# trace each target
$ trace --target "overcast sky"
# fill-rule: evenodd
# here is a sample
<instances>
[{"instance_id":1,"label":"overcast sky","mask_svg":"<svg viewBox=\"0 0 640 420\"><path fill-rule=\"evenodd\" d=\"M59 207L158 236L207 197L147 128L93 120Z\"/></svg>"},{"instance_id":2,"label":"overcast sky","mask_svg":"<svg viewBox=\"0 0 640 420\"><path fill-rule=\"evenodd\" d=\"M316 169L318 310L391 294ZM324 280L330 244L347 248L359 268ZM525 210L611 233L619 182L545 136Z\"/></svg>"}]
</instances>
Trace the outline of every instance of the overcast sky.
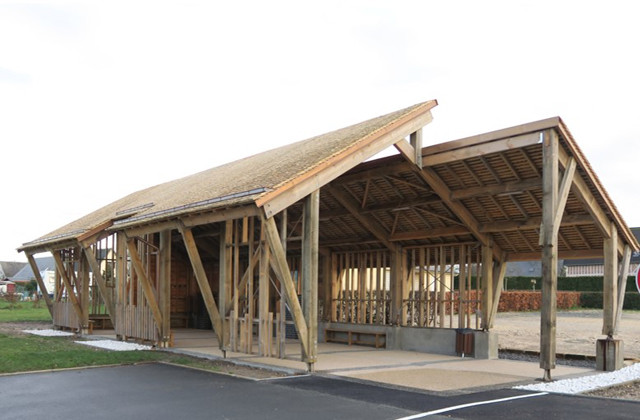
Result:
<instances>
[{"instance_id":1,"label":"overcast sky","mask_svg":"<svg viewBox=\"0 0 640 420\"><path fill-rule=\"evenodd\" d=\"M430 99L438 99L433 122L424 129L425 145L561 115L629 225L640 226L640 195L637 188L640 80L640 8L635 1L320 1L316 2L242 1L93 1L0 2L0 153L2 157L0 260L26 260L15 248L134 191L228 162L251 154L316 135Z\"/></svg>"}]
</instances>

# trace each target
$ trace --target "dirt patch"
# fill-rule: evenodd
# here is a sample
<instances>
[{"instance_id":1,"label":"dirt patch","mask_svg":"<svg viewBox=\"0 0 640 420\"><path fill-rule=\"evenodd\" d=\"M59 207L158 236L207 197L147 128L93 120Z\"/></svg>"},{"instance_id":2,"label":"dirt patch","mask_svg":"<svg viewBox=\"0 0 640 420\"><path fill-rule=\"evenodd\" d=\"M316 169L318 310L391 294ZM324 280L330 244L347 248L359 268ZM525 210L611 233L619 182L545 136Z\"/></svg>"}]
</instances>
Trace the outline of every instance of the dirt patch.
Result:
<instances>
[{"instance_id":1,"label":"dirt patch","mask_svg":"<svg viewBox=\"0 0 640 420\"><path fill-rule=\"evenodd\" d=\"M23 330L38 329L48 329L52 328L52 324L49 322L4 322L0 324L0 333L11 335L24 335Z\"/></svg>"},{"instance_id":2,"label":"dirt patch","mask_svg":"<svg viewBox=\"0 0 640 420\"><path fill-rule=\"evenodd\" d=\"M640 381L635 381L633 382L589 392L584 394L585 395L619 399L631 400L640 401Z\"/></svg>"}]
</instances>

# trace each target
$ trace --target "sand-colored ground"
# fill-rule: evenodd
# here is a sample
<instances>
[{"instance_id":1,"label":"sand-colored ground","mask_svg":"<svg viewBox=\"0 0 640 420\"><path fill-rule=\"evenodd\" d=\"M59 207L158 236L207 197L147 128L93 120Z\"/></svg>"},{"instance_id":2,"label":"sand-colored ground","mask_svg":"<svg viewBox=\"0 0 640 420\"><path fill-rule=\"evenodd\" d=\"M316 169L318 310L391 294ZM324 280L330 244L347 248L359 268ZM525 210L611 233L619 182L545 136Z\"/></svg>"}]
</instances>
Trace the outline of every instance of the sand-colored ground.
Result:
<instances>
[{"instance_id":1,"label":"sand-colored ground","mask_svg":"<svg viewBox=\"0 0 640 420\"><path fill-rule=\"evenodd\" d=\"M581 310L557 312L557 354L573 354L595 356L597 339L606 338L602 334L602 310ZM540 312L510 312L508 313L498 313L493 330L499 334L499 348L504 349L511 349L535 351L539 351L540 329ZM640 359L640 312L630 311L624 311L618 333L613 338L623 339L625 358L631 358Z\"/></svg>"}]
</instances>

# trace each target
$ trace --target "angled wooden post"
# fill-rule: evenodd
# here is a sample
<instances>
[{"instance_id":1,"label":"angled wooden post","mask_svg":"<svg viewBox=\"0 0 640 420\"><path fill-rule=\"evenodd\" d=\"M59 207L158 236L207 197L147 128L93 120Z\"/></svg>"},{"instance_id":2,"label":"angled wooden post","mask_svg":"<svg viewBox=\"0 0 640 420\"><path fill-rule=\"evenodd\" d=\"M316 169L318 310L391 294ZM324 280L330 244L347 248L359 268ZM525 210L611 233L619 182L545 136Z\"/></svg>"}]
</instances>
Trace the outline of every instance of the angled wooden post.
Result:
<instances>
[{"instance_id":1,"label":"angled wooden post","mask_svg":"<svg viewBox=\"0 0 640 420\"><path fill-rule=\"evenodd\" d=\"M559 147L557 133L552 129L543 133L543 172L542 176L543 200L542 204L543 210L543 219L540 234L542 249L542 288L540 366L544 371L543 381L551 381L551 369L555 369L556 353L556 327L557 287L558 229L554 225L558 208L558 151Z\"/></svg>"},{"instance_id":2,"label":"angled wooden post","mask_svg":"<svg viewBox=\"0 0 640 420\"><path fill-rule=\"evenodd\" d=\"M623 307L624 300L627 281L629 274L629 269L631 254L631 249L629 245L625 245L623 253L623 257L620 266L618 278L618 298L616 312L616 316L613 331L614 335L616 333L620 324Z\"/></svg>"},{"instance_id":3,"label":"angled wooden post","mask_svg":"<svg viewBox=\"0 0 640 420\"><path fill-rule=\"evenodd\" d=\"M165 230L160 232L159 253L159 287L160 307L162 315L161 335L162 347L169 347L171 332L171 267L171 230Z\"/></svg>"},{"instance_id":4,"label":"angled wooden post","mask_svg":"<svg viewBox=\"0 0 640 420\"><path fill-rule=\"evenodd\" d=\"M493 326L498 310L500 297L503 289L503 284L507 266L506 261L502 260L495 263L493 274L493 285L492 308L489 314L488 326L490 330Z\"/></svg>"},{"instance_id":5,"label":"angled wooden post","mask_svg":"<svg viewBox=\"0 0 640 420\"><path fill-rule=\"evenodd\" d=\"M227 356L223 346L223 329L222 320L220 313L213 297L213 294L208 280L191 230L183 226L179 226L179 230L181 234L199 287L214 330L218 338L220 347Z\"/></svg>"},{"instance_id":6,"label":"angled wooden post","mask_svg":"<svg viewBox=\"0 0 640 420\"><path fill-rule=\"evenodd\" d=\"M127 241L127 245L132 264L136 273L146 301L151 309L158 332L159 332L162 324L162 315L152 286L148 278L142 261L140 258L135 242L135 238L129 238Z\"/></svg>"},{"instance_id":7,"label":"angled wooden post","mask_svg":"<svg viewBox=\"0 0 640 420\"><path fill-rule=\"evenodd\" d=\"M286 254L282 246L274 218L266 218L262 216L262 229L264 229L267 240L273 254L270 259L271 265L275 273L283 284L285 289L285 297L291 312L296 330L301 343L303 360L308 357L308 334L307 325L301 308L288 264L286 260Z\"/></svg>"},{"instance_id":8,"label":"angled wooden post","mask_svg":"<svg viewBox=\"0 0 640 420\"><path fill-rule=\"evenodd\" d=\"M83 254L91 269L95 281L102 296L112 324L115 328L116 323L115 316L116 312L115 307L103 276L102 275L99 265L90 247L83 247Z\"/></svg>"},{"instance_id":9,"label":"angled wooden post","mask_svg":"<svg viewBox=\"0 0 640 420\"><path fill-rule=\"evenodd\" d=\"M607 336L608 338L612 338L615 330L616 311L618 304L618 260L617 245L618 241L617 234L617 229L614 223L611 223L611 236L604 239L603 247L604 253L603 297L603 323L602 334Z\"/></svg>"},{"instance_id":10,"label":"angled wooden post","mask_svg":"<svg viewBox=\"0 0 640 420\"><path fill-rule=\"evenodd\" d=\"M56 266L57 272L58 272L66 290L75 312L80 322L84 319L83 310L80 304L69 279L68 274L64 266L64 264L60 256L60 252L56 250L50 250L51 254L53 255ZM79 328L83 328L83 326L79 324Z\"/></svg>"},{"instance_id":11,"label":"angled wooden post","mask_svg":"<svg viewBox=\"0 0 640 420\"><path fill-rule=\"evenodd\" d=\"M313 371L313 365L317 360L318 296L318 254L319 250L318 246L319 236L319 202L320 194L319 190L316 190L305 198L303 214L303 241L302 246L303 310L304 316L307 321L308 335L308 350L306 362L310 371Z\"/></svg>"},{"instance_id":12,"label":"angled wooden post","mask_svg":"<svg viewBox=\"0 0 640 420\"><path fill-rule=\"evenodd\" d=\"M26 255L31 268L37 283L41 290L46 304L50 314L53 318L53 303L49 295L49 292L40 274L40 272L36 262L32 254L27 253Z\"/></svg>"}]
</instances>

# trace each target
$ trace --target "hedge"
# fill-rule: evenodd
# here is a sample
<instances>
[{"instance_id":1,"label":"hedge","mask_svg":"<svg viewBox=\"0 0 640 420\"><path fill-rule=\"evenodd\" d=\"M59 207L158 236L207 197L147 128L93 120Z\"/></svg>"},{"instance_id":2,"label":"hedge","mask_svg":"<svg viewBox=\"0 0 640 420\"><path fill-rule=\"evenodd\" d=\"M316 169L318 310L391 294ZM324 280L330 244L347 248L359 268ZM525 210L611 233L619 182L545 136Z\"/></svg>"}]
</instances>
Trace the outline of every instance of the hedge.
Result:
<instances>
[{"instance_id":1,"label":"hedge","mask_svg":"<svg viewBox=\"0 0 640 420\"><path fill-rule=\"evenodd\" d=\"M541 292L527 291L503 291L501 295L498 307L498 312L530 311L541 309ZM580 292L562 291L557 293L557 309L570 309L579 307L580 303Z\"/></svg>"},{"instance_id":2,"label":"hedge","mask_svg":"<svg viewBox=\"0 0 640 420\"><path fill-rule=\"evenodd\" d=\"M580 306L584 308L591 308L602 309L603 305L603 292L582 292L580 298ZM640 310L640 293L635 291L633 292L626 292L624 302L623 309L632 310Z\"/></svg>"},{"instance_id":3,"label":"hedge","mask_svg":"<svg viewBox=\"0 0 640 420\"><path fill-rule=\"evenodd\" d=\"M564 291L602 292L603 280L603 276L577 277L559 277L557 283L557 291ZM529 276L520 276L518 277L505 277L505 291L512 291L518 290L527 291L532 291L532 284L531 280L535 280L535 290L540 291L542 282L541 277ZM626 292L637 292L634 276L629 276L627 281ZM471 281L473 290L476 286L476 278L472 277ZM455 288L458 289L458 277L454 279Z\"/></svg>"}]
</instances>

